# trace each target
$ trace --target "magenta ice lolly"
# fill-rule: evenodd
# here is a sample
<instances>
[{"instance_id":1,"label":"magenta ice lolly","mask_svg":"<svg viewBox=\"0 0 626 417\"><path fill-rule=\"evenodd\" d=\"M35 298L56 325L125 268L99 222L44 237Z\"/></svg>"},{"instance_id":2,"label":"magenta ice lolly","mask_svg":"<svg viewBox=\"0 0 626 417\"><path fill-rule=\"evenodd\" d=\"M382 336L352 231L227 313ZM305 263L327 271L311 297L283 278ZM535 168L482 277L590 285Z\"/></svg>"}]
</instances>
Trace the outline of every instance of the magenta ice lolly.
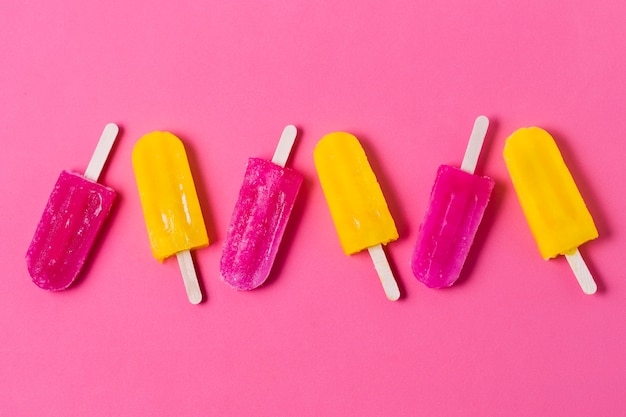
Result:
<instances>
[{"instance_id":1,"label":"magenta ice lolly","mask_svg":"<svg viewBox=\"0 0 626 417\"><path fill-rule=\"evenodd\" d=\"M27 267L34 283L43 289L56 291L65 289L71 285L77 277L112 206L116 195L115 191L96 182L97 181L119 130L115 124L111 123L105 127L91 160L84 175L66 171L62 171L51 194L26 254Z\"/></svg>"},{"instance_id":2,"label":"magenta ice lolly","mask_svg":"<svg viewBox=\"0 0 626 417\"><path fill-rule=\"evenodd\" d=\"M243 181L227 233L220 262L220 271L222 279L232 287L239 290L251 290L261 285L269 275L285 229L303 179L302 175L291 169L284 167L297 134L296 126L288 125L284 130L272 161L256 158L249 158Z\"/></svg>"},{"instance_id":3,"label":"magenta ice lolly","mask_svg":"<svg viewBox=\"0 0 626 417\"><path fill-rule=\"evenodd\" d=\"M419 229L417 242L411 261L412 270L417 279L430 288L442 288L450 286L458 279L489 200L495 182L491 178L473 175L477 161L488 126L489 120L484 116L479 116L475 122L461 169L446 165L441 165L438 170L425 217Z\"/></svg>"}]
</instances>

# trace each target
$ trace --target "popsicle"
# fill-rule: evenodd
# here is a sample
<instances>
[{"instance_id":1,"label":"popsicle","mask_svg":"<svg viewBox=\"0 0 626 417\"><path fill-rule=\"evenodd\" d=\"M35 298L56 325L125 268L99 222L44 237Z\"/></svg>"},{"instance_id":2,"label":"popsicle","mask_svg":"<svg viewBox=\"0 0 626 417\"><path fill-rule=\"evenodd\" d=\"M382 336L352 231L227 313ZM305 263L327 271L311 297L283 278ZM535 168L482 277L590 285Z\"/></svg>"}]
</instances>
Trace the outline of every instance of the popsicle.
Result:
<instances>
[{"instance_id":1,"label":"popsicle","mask_svg":"<svg viewBox=\"0 0 626 417\"><path fill-rule=\"evenodd\" d=\"M429 288L443 288L451 286L458 278L465 262L487 205L495 182L490 178L473 175L489 124L488 118L480 115L475 121L463 161L460 169L447 165L441 165L438 169L435 183L432 189L429 203L424 219L419 229L417 241L411 260L411 268L416 278Z\"/></svg>"},{"instance_id":2,"label":"popsicle","mask_svg":"<svg viewBox=\"0 0 626 417\"><path fill-rule=\"evenodd\" d=\"M94 242L110 211L116 195L115 191L98 183L98 179L119 131L117 124L109 123L105 127L84 175L66 171L62 171L51 194L26 254L27 267L34 283L41 288L54 291L66 289L73 283L79 274L93 246Z\"/></svg>"},{"instance_id":3,"label":"popsicle","mask_svg":"<svg viewBox=\"0 0 626 417\"><path fill-rule=\"evenodd\" d=\"M296 199L303 177L295 171L284 167L296 138L297 130L295 126L289 124L284 129L274 155L271 161L258 158L249 158L243 181L227 233L220 262L220 271L222 279L233 288L240 290L251 290L261 285L267 279L273 264L286 226Z\"/></svg>"},{"instance_id":4,"label":"popsicle","mask_svg":"<svg viewBox=\"0 0 626 417\"><path fill-rule=\"evenodd\" d=\"M591 216L554 140L549 133L539 127L520 128L507 139L503 153L505 162L522 208L542 257L547 260L560 255L565 255L583 291L588 295L597 292L597 286L578 249L584 243L598 237L598 232Z\"/></svg>"},{"instance_id":5,"label":"popsicle","mask_svg":"<svg viewBox=\"0 0 626 417\"><path fill-rule=\"evenodd\" d=\"M314 151L314 161L321 185L342 247L347 256L368 249L388 300L396 301L400 296L400 292L382 246L398 238L398 233L379 184L371 168L366 155L357 138L349 133L335 132L324 136L317 144Z\"/></svg>"},{"instance_id":6,"label":"popsicle","mask_svg":"<svg viewBox=\"0 0 626 417\"><path fill-rule=\"evenodd\" d=\"M201 303L202 295L190 250L207 246L209 242L203 217L184 146L180 139L168 132L157 131L145 135L135 144L132 154L132 162L152 252L155 258L160 261L176 254L189 301L193 304Z\"/></svg>"}]
</instances>

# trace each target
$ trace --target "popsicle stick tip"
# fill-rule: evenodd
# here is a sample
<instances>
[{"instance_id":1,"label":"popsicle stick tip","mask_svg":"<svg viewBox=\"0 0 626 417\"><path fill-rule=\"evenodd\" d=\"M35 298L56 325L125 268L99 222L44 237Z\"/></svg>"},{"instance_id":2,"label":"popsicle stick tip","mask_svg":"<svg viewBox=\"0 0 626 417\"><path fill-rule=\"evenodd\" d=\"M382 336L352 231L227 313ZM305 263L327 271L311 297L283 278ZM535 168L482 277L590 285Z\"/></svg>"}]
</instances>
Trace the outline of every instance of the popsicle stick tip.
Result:
<instances>
[{"instance_id":1,"label":"popsicle stick tip","mask_svg":"<svg viewBox=\"0 0 626 417\"><path fill-rule=\"evenodd\" d=\"M188 299L191 304L196 305L198 304L202 301L202 297L201 293L197 292L194 293L189 295L188 294Z\"/></svg>"},{"instance_id":2,"label":"popsicle stick tip","mask_svg":"<svg viewBox=\"0 0 626 417\"><path fill-rule=\"evenodd\" d=\"M388 300L392 301L396 301L400 298L400 294L399 289L396 291L386 292L386 296Z\"/></svg>"},{"instance_id":3,"label":"popsicle stick tip","mask_svg":"<svg viewBox=\"0 0 626 417\"><path fill-rule=\"evenodd\" d=\"M291 124L288 125L287 124L283 130L283 135L287 135L285 134L295 137L297 134L297 128L295 125Z\"/></svg>"},{"instance_id":4,"label":"popsicle stick tip","mask_svg":"<svg viewBox=\"0 0 626 417\"><path fill-rule=\"evenodd\" d=\"M119 132L119 127L113 123L108 123L103 130L100 138L89 163L85 171L84 176L89 179L97 182Z\"/></svg>"},{"instance_id":5,"label":"popsicle stick tip","mask_svg":"<svg viewBox=\"0 0 626 417\"><path fill-rule=\"evenodd\" d=\"M191 254L189 250L184 250L176 254L188 299L191 304L199 304L202 300L202 293L199 286L199 283Z\"/></svg>"},{"instance_id":6,"label":"popsicle stick tip","mask_svg":"<svg viewBox=\"0 0 626 417\"><path fill-rule=\"evenodd\" d=\"M471 174L474 173L489 125L489 120L485 115L480 115L475 120L474 124L466 150L460 169Z\"/></svg>"},{"instance_id":7,"label":"popsicle stick tip","mask_svg":"<svg viewBox=\"0 0 626 417\"><path fill-rule=\"evenodd\" d=\"M476 124L484 125L488 126L489 124L489 120L487 116L483 115L480 115L476 118L475 123Z\"/></svg>"},{"instance_id":8,"label":"popsicle stick tip","mask_svg":"<svg viewBox=\"0 0 626 417\"><path fill-rule=\"evenodd\" d=\"M293 125L287 125L283 130L278 144L273 157L272 162L279 166L284 167L289 157L297 135L297 128Z\"/></svg>"},{"instance_id":9,"label":"popsicle stick tip","mask_svg":"<svg viewBox=\"0 0 626 417\"><path fill-rule=\"evenodd\" d=\"M583 292L587 295L592 295L596 293L597 291L597 287L595 286L591 288L587 288L583 289Z\"/></svg>"},{"instance_id":10,"label":"popsicle stick tip","mask_svg":"<svg viewBox=\"0 0 626 417\"><path fill-rule=\"evenodd\" d=\"M597 290L597 286L590 271L578 249L576 249L574 253L565 255L568 262L583 292L588 295L596 294Z\"/></svg>"},{"instance_id":11,"label":"popsicle stick tip","mask_svg":"<svg viewBox=\"0 0 626 417\"><path fill-rule=\"evenodd\" d=\"M119 127L116 123L110 122L105 125L105 130L107 130L111 132L119 133Z\"/></svg>"},{"instance_id":12,"label":"popsicle stick tip","mask_svg":"<svg viewBox=\"0 0 626 417\"><path fill-rule=\"evenodd\" d=\"M400 297L400 291L381 244L380 244L367 248L371 257L387 298L389 301L397 301Z\"/></svg>"}]
</instances>

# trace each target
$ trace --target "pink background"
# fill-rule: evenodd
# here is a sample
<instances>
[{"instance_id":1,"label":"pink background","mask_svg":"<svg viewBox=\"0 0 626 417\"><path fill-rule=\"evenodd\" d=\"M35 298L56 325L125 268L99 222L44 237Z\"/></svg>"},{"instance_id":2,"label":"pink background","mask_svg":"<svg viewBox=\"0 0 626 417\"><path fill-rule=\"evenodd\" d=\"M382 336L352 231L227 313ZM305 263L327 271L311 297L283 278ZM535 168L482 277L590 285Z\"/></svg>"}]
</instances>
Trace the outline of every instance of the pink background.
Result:
<instances>
[{"instance_id":1,"label":"pink background","mask_svg":"<svg viewBox=\"0 0 626 417\"><path fill-rule=\"evenodd\" d=\"M3 0L0 4L0 134L2 290L0 294L0 416L199 416L204 415L313 416L451 415L562 416L618 415L626 409L626 285L623 262L626 203L624 165L626 122L626 4L622 1L330 1L176 1L113 0L104 2ZM601 288L595 296L584 296L564 259L542 261L513 191L501 155L505 139L515 128L538 124L554 135L597 223L601 237L581 248ZM101 181L119 191L119 200L78 284L63 293L44 292L31 283L23 257L55 180L62 169L84 170L103 126L111 120L123 129ZM188 304L175 260L159 264L150 253L130 160L131 149L139 136L154 130L170 130L185 141L213 244L194 253L207 301L198 306ZM248 156L270 158L284 124L295 123L301 131L290 165L307 178L268 283L252 293L235 292L219 280L218 268L221 248ZM484 113L493 121L477 172L492 177L498 182L463 275L454 288L438 291L425 288L411 275L409 260L438 164L460 164L474 117ZM341 251L313 166L312 149L324 133L346 130L360 137L388 200L402 237L386 248L404 295L398 303L387 302L366 252L347 258Z\"/></svg>"}]
</instances>

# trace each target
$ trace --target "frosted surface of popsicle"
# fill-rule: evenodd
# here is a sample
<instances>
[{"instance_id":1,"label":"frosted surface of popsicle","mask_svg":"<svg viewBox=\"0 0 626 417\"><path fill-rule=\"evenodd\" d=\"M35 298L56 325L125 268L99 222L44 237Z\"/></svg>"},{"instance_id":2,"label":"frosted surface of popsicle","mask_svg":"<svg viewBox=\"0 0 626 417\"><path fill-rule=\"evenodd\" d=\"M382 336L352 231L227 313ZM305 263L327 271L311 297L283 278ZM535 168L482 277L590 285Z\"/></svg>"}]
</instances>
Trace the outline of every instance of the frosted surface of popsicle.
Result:
<instances>
[{"instance_id":1,"label":"frosted surface of popsicle","mask_svg":"<svg viewBox=\"0 0 626 417\"><path fill-rule=\"evenodd\" d=\"M85 178L79 174L63 171L56 182L27 253L26 258L29 272L34 282L43 289L58 290L67 288L76 278L84 263L97 235L110 211L116 195L115 191Z\"/></svg>"},{"instance_id":2,"label":"frosted surface of popsicle","mask_svg":"<svg viewBox=\"0 0 626 417\"><path fill-rule=\"evenodd\" d=\"M438 169L435 183L432 189L426 214L420 227L416 244L411 260L412 271L418 280L430 288L442 288L450 286L458 279L472 244L495 184L490 178L473 175L475 170L489 124L488 118L480 115L475 121L460 169L442 164Z\"/></svg>"},{"instance_id":3,"label":"frosted surface of popsicle","mask_svg":"<svg viewBox=\"0 0 626 417\"><path fill-rule=\"evenodd\" d=\"M495 182L489 178L476 176L450 166L442 165L438 170L425 217L419 230L416 247L411 260L411 267L416 278L430 288L441 288L450 286L457 280L466 259L487 205Z\"/></svg>"},{"instance_id":4,"label":"frosted surface of popsicle","mask_svg":"<svg viewBox=\"0 0 626 417\"><path fill-rule=\"evenodd\" d=\"M78 276L110 211L116 195L115 191L96 182L99 177L120 129L113 123L109 123L104 128L84 175L66 171L62 171L53 189L26 254L27 267L34 283L43 289L56 291L68 288Z\"/></svg>"},{"instance_id":5,"label":"frosted surface of popsicle","mask_svg":"<svg viewBox=\"0 0 626 417\"><path fill-rule=\"evenodd\" d=\"M303 178L299 173L285 167L297 135L297 128L293 125L287 125L283 130L271 162L257 158L249 158L243 181L227 233L220 262L220 272L223 280L237 290L251 290L262 284L268 277L276 256L287 223Z\"/></svg>"},{"instance_id":6,"label":"frosted surface of popsicle","mask_svg":"<svg viewBox=\"0 0 626 417\"><path fill-rule=\"evenodd\" d=\"M234 288L242 290L250 290L262 284L268 277L303 178L300 174L290 169L281 167L267 160L256 158L249 158L243 182L227 233L220 263L220 271L223 279Z\"/></svg>"}]
</instances>

